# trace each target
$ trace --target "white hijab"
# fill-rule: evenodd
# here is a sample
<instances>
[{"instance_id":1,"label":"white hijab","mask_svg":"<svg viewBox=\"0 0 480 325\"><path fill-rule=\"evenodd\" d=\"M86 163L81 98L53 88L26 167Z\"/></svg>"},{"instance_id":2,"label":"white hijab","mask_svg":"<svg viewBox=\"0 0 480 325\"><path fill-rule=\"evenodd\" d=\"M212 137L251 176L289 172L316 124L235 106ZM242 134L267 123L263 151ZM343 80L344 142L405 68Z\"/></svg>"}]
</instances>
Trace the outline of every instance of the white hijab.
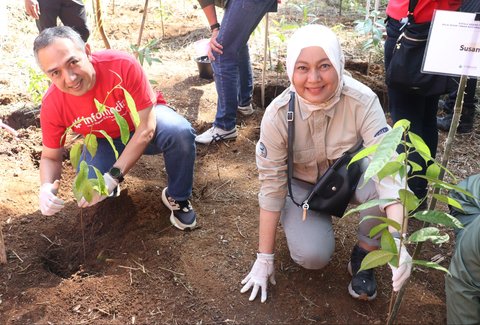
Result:
<instances>
[{"instance_id":1,"label":"white hijab","mask_svg":"<svg viewBox=\"0 0 480 325\"><path fill-rule=\"evenodd\" d=\"M327 27L322 25L313 24L299 28L291 37L287 46L287 55L286 62L287 74L291 83L290 87L291 91L296 92L293 82L293 77L294 67L302 49L309 47L316 46L321 47L325 52L336 71L338 76L338 84L335 93L326 102L319 104L314 104L309 102L297 94L297 97L301 105L303 104L309 111L313 111L321 109L326 110L330 109L339 101L341 92L343 87L344 57L339 41L335 33Z\"/></svg>"}]
</instances>

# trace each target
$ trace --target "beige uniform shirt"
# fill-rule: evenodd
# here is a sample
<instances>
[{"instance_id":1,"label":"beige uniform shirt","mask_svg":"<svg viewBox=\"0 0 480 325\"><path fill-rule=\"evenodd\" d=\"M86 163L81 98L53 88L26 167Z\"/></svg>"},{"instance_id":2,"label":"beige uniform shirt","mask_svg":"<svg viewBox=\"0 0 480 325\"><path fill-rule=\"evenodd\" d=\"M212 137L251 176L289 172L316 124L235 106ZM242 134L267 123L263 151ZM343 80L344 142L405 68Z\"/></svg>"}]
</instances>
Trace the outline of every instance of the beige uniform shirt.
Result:
<instances>
[{"instance_id":1,"label":"beige uniform shirt","mask_svg":"<svg viewBox=\"0 0 480 325\"><path fill-rule=\"evenodd\" d=\"M296 100L295 111L295 140L293 148L293 177L314 184L320 175L324 173L332 161L338 158L362 138L366 147L379 142L383 136L390 128L387 124L383 110L375 93L368 87L348 76L343 76L344 84L339 102L327 110L318 110L311 112ZM256 159L260 182L259 203L260 207L269 211L281 211L284 205L287 194L287 115L290 92L288 88L267 107L262 121L260 139L256 147ZM374 178L375 185L380 199L393 198L398 198L398 190L403 187L399 179L387 177L380 182Z\"/></svg>"}]
</instances>

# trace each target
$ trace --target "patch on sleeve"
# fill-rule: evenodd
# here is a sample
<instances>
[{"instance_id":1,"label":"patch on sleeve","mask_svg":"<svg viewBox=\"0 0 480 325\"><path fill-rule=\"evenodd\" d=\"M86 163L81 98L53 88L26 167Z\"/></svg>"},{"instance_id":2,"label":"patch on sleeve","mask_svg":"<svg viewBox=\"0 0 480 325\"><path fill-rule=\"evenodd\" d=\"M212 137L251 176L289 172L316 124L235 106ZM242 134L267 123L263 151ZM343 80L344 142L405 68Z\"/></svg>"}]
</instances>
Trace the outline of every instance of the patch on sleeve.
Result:
<instances>
[{"instance_id":1,"label":"patch on sleeve","mask_svg":"<svg viewBox=\"0 0 480 325\"><path fill-rule=\"evenodd\" d=\"M381 129L373 136L376 137L387 132L389 130L387 129L389 128L385 127Z\"/></svg>"},{"instance_id":2,"label":"patch on sleeve","mask_svg":"<svg viewBox=\"0 0 480 325\"><path fill-rule=\"evenodd\" d=\"M267 156L267 149L263 143L264 142L259 142L257 147L257 151L258 155L259 155L264 158L268 157Z\"/></svg>"}]
</instances>

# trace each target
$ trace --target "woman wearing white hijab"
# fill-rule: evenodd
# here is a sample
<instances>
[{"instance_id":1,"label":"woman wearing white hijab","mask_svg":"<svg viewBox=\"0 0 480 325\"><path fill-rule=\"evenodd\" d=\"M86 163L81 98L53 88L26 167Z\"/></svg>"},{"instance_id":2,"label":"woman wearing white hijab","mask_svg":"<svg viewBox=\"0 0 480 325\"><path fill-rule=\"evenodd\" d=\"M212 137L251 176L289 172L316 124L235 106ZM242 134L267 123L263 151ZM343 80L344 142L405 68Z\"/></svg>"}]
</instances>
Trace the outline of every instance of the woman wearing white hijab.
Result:
<instances>
[{"instance_id":1,"label":"woman wearing white hijab","mask_svg":"<svg viewBox=\"0 0 480 325\"><path fill-rule=\"evenodd\" d=\"M297 263L307 269L320 269L327 265L334 251L335 242L331 216L308 209L306 221L302 221L303 210L292 202L287 195L287 111L291 92L295 92L295 143L293 149L293 166L292 191L295 197L304 198L317 180L325 171L331 163L361 140L368 146L378 142L389 129L381 106L377 97L370 88L344 74L344 57L337 37L329 28L319 25L308 25L297 30L289 41L287 51L287 72L291 85L268 106L262 121L260 138L256 150L257 164L261 185L259 195L260 214L259 221L259 246L256 260L251 271L243 280L242 294L252 288L249 300L253 301L261 288L261 302L266 301L268 280L274 285L274 251L276 230L279 220L284 228L291 257ZM378 223L373 220L366 220L359 225L358 242L354 247L348 269L353 276L347 290L353 297L364 300L373 300L376 295L376 283L373 269L357 272L366 253L379 247L378 239L369 238L369 230ZM398 179L387 177L380 181L374 179L355 192L352 202L360 203L377 198L398 198L398 190L405 187ZM392 282L394 290L398 291L411 273L411 257L402 244L400 267L392 267ZM400 223L403 217L403 208L401 204L395 203L387 206L377 207L362 211L361 215L385 216ZM400 234L391 229L392 234L398 238Z\"/></svg>"}]
</instances>

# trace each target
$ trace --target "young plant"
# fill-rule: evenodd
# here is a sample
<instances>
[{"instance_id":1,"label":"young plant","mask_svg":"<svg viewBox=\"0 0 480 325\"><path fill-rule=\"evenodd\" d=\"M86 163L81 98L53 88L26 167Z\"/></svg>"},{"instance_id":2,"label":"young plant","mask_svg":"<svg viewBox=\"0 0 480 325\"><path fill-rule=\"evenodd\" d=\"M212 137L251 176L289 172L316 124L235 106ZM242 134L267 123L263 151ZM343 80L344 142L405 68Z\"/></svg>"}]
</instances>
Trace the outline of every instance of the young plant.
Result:
<instances>
[{"instance_id":1,"label":"young plant","mask_svg":"<svg viewBox=\"0 0 480 325\"><path fill-rule=\"evenodd\" d=\"M432 198L457 208L462 209L461 205L455 200L446 195L438 194L436 190L454 190L472 196L468 192L439 178L441 170L445 171L455 180L453 174L432 158L428 147L420 137L409 130L410 122L406 120L399 120L379 143L366 148L353 157L351 163L369 155L373 156L364 176L366 184L372 177L376 177L380 180L387 176L401 178L405 184L405 188L399 190L398 197L404 208L404 215L402 224L386 218L377 216L368 216L363 220L376 219L382 222L371 230L369 235L373 237L380 234L380 249L370 252L362 262L360 270L364 270L380 266L389 263L394 266L398 266L399 254L393 237L388 230L389 225L404 235L399 239L404 244L421 243L429 241L435 244L446 243L449 239L449 235L445 233L435 226L428 226L420 229L408 236L405 232L408 221L411 217L429 224L455 228L463 228L461 222L446 212L438 211L417 211L422 201L408 190L407 180L417 176L426 180L431 188L430 194ZM423 169L417 164L408 158L414 153L418 153L424 160L428 167L425 175L418 175L408 176L409 168L414 172ZM347 215L378 205L390 203L398 200L393 198L385 200L372 200L348 211ZM413 264L441 270L448 273L447 269L435 262L413 259ZM396 150L399 145L403 147L403 153L396 155Z\"/></svg>"},{"instance_id":2,"label":"young plant","mask_svg":"<svg viewBox=\"0 0 480 325\"><path fill-rule=\"evenodd\" d=\"M27 91L29 94L32 101L35 106L39 106L41 104L43 96L47 90L50 84L49 80L44 73L37 69L31 66L27 66L28 73L29 77L29 82L27 87Z\"/></svg>"},{"instance_id":3,"label":"young plant","mask_svg":"<svg viewBox=\"0 0 480 325\"><path fill-rule=\"evenodd\" d=\"M86 153L89 152L92 158L96 155L98 145L96 133L104 136L112 147L116 159L118 159L118 152L116 149L111 136L107 134L105 130L97 130L92 126L89 133L84 137L83 142L75 143L70 150L70 161L74 169L78 168L78 172L74 180L72 187L75 198L79 201L84 197L86 201L91 202L96 192L100 195L109 195L102 173L94 165L89 165L86 161ZM130 135L129 127L127 121L112 107L108 107L105 103L114 90L119 90L123 91L129 111L136 128L140 121L135 102L129 92L121 86L122 82L121 78L117 73L113 72L120 80L107 94L103 102L94 99L95 105L100 115L107 110L113 114L120 131L122 144L126 145L129 139ZM72 129L77 124L83 120L73 123L63 134L61 142L63 143L66 136ZM95 171L96 178L89 178L89 172L91 168Z\"/></svg>"},{"instance_id":4,"label":"young plant","mask_svg":"<svg viewBox=\"0 0 480 325\"><path fill-rule=\"evenodd\" d=\"M159 51L154 47L159 43L159 39L153 39L146 45L142 48L136 45L131 45L130 47L134 54L138 59L141 65L143 66L143 65L146 60L150 67L151 66L153 62L160 62L162 61L158 58L152 57L152 53Z\"/></svg>"}]
</instances>

